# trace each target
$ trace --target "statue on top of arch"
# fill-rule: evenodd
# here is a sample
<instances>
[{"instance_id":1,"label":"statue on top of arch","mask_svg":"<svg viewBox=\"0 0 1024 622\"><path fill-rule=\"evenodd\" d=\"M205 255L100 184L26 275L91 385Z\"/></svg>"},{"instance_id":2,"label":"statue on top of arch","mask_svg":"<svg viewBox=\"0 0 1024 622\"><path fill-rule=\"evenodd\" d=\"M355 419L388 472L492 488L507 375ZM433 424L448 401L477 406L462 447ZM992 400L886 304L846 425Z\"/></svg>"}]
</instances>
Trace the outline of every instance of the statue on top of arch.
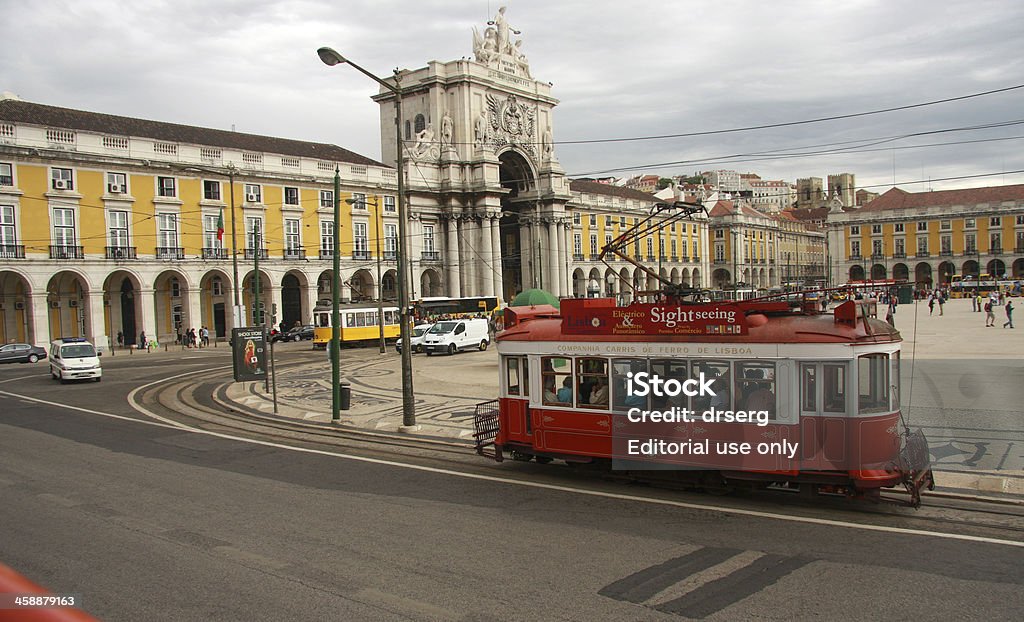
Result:
<instances>
[{"instance_id":1,"label":"statue on top of arch","mask_svg":"<svg viewBox=\"0 0 1024 622\"><path fill-rule=\"evenodd\" d=\"M530 78L529 64L525 55L521 50L522 39L513 40L511 35L521 35L521 31L515 29L510 26L505 15L506 7L502 6L493 20L487 22L488 26L482 37L476 27L473 28L473 48L476 60L489 66L506 70L513 66L526 77ZM501 61L505 61L504 66Z\"/></svg>"}]
</instances>

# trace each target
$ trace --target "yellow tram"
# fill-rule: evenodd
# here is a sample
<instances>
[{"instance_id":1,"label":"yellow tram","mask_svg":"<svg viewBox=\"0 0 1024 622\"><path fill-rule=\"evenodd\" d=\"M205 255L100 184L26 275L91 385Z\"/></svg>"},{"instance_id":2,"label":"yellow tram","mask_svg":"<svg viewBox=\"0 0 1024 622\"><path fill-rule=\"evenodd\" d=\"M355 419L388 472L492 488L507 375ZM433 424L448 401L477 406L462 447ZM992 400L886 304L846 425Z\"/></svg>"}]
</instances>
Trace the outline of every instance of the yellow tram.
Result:
<instances>
[{"instance_id":1,"label":"yellow tram","mask_svg":"<svg viewBox=\"0 0 1024 622\"><path fill-rule=\"evenodd\" d=\"M339 306L341 323L340 340L342 345L352 345L378 342L380 338L380 325L378 321L378 307L361 304L344 304ZM325 349L332 338L332 305L316 305L313 314L314 329L313 344L314 348ZM383 330L385 339L398 339L400 332L400 318L399 309L394 306L384 306L383 311Z\"/></svg>"}]
</instances>

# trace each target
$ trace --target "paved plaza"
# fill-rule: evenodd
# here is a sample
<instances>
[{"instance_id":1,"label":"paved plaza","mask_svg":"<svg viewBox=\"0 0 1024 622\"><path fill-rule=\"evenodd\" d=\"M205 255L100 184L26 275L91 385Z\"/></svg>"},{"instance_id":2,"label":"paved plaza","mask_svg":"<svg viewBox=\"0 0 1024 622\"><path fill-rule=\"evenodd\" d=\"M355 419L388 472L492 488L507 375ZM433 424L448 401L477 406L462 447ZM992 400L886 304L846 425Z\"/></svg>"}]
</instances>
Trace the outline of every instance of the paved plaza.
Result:
<instances>
[{"instance_id":1,"label":"paved plaza","mask_svg":"<svg viewBox=\"0 0 1024 622\"><path fill-rule=\"evenodd\" d=\"M1024 328L1001 328L1006 316L1000 308L996 315L996 327L985 327L985 312L973 312L969 299L949 300L940 316L938 305L930 316L926 303L899 306L894 320L905 341L902 353L902 403L907 424L912 428L923 428L929 439L937 469L962 472L975 479L963 486L1002 492L1024 492L1024 332ZM413 355L413 374L420 436L471 439L474 404L497 397L498 357L494 346L484 352L467 352L452 356ZM392 348L382 355L374 348L344 349L342 377L353 386L352 409L342 412L342 424L394 433L402 423L400 357ZM309 357L310 364L284 368L277 376L279 415L325 423L331 419L330 363L322 351L309 352L307 343L285 345ZM229 399L242 407L272 413L272 403L261 383L234 383L228 390Z\"/></svg>"}]
</instances>

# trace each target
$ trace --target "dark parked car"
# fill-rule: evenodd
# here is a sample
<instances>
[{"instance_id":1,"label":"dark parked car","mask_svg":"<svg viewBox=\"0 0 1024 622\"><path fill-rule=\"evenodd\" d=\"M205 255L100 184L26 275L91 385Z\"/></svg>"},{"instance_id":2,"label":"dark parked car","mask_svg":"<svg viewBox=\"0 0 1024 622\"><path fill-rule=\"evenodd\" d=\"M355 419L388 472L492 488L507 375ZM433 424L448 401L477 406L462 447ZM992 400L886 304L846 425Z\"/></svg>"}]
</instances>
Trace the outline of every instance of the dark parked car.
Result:
<instances>
[{"instance_id":1,"label":"dark parked car","mask_svg":"<svg viewBox=\"0 0 1024 622\"><path fill-rule=\"evenodd\" d=\"M47 354L44 348L22 343L6 344L0 348L0 363L10 363L14 362L25 363L34 363L40 360L47 358Z\"/></svg>"},{"instance_id":2,"label":"dark parked car","mask_svg":"<svg viewBox=\"0 0 1024 622\"><path fill-rule=\"evenodd\" d=\"M290 330L285 334L282 340L285 341L289 341L312 340L314 335L314 328L311 324L306 326L297 327Z\"/></svg>"}]
</instances>

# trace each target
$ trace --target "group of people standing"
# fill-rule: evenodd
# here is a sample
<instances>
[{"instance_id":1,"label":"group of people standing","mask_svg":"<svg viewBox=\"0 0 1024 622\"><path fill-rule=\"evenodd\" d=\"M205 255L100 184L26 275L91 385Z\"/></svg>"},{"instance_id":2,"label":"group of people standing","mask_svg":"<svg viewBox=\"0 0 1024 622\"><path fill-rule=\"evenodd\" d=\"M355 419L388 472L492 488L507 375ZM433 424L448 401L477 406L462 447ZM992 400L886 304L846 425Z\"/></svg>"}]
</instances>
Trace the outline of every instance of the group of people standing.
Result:
<instances>
[{"instance_id":1,"label":"group of people standing","mask_svg":"<svg viewBox=\"0 0 1024 622\"><path fill-rule=\"evenodd\" d=\"M972 310L976 312L984 311L986 314L986 327L994 327L996 322L995 313L996 307L1002 306L1006 317L1003 328L1014 328L1012 320L1013 305L1009 295L1005 295L1001 292L992 292L985 300L979 292L975 291L972 296Z\"/></svg>"},{"instance_id":2,"label":"group of people standing","mask_svg":"<svg viewBox=\"0 0 1024 622\"><path fill-rule=\"evenodd\" d=\"M177 343L189 348L196 348L209 347L209 331L207 327L203 326L197 331L194 327L189 329L184 333L178 332Z\"/></svg>"}]
</instances>

